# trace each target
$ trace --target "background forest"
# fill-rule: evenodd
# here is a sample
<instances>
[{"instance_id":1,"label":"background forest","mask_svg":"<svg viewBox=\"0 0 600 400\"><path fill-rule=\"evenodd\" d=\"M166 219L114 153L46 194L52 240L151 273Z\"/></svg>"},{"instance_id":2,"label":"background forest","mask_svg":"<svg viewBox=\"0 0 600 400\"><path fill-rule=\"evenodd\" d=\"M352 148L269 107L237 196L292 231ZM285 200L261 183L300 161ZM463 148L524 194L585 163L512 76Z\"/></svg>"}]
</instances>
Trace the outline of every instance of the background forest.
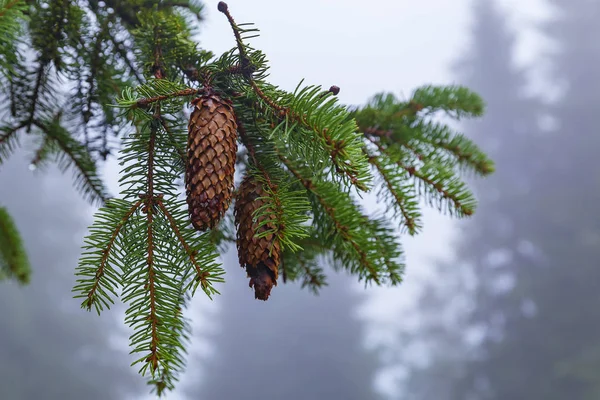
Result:
<instances>
[{"instance_id":1,"label":"background forest","mask_svg":"<svg viewBox=\"0 0 600 400\"><path fill-rule=\"evenodd\" d=\"M193 302L194 346L182 384L169 399L392 399L405 400L596 399L600 397L600 324L596 323L600 292L600 216L595 207L600 194L600 174L595 156L600 145L595 120L600 72L599 20L600 2L584 0L508 1L462 0L450 7L443 0L420 2L383 2L377 7L358 1L288 3L230 1L239 13L253 16L263 35L261 45L271 59L273 82L292 89L297 75L325 85L339 85L341 101L361 105L374 91L387 90L401 94L422 83L457 83L470 87L488 102L485 118L459 126L496 161L496 173L483 181L472 179L480 204L472 220L452 221L433 212L426 219L424 234L407 241L407 281L398 288L365 290L344 274L330 275L329 286L318 296L290 284L268 303L250 301L245 275L229 272L222 294L214 303L200 298ZM28 169L29 160L19 152L0 168L1 199L22 231L35 273L29 286L23 287L7 282L0 283L0 397L8 399L141 399L149 392L129 364L126 335L117 312L101 316L81 312L70 291L82 239L93 213L72 187L70 178L51 168L41 173ZM220 51L229 47L229 27L209 11L199 42ZM238 273L235 253L224 255L224 266ZM115 160L103 171L108 180L116 181ZM207 9L216 10L216 2L206 1Z\"/></svg>"}]
</instances>

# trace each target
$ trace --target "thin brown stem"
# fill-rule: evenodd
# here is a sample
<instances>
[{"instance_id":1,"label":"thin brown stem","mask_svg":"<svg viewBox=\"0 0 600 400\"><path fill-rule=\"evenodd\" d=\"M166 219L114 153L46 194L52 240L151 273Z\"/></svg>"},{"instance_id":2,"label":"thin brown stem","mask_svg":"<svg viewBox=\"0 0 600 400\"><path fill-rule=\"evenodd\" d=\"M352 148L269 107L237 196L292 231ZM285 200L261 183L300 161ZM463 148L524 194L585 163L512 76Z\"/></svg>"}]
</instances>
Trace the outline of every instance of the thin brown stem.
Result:
<instances>
[{"instance_id":1,"label":"thin brown stem","mask_svg":"<svg viewBox=\"0 0 600 400\"><path fill-rule=\"evenodd\" d=\"M148 163L147 186L147 192L144 198L144 208L147 218L147 235L148 239L147 254L148 279L147 286L149 294L150 310L149 320L151 325L151 331L150 356L146 359L151 365L153 371L157 369L158 365L158 353L157 348L159 343L158 332L158 318L156 310L156 288L155 277L156 273L154 263L154 232L153 228L154 214L153 206L155 201L154 194L154 179L153 174L155 150L156 133L156 129L152 127L150 138L148 144Z\"/></svg>"},{"instance_id":2,"label":"thin brown stem","mask_svg":"<svg viewBox=\"0 0 600 400\"><path fill-rule=\"evenodd\" d=\"M188 88L183 90L163 95L146 98L141 99L136 102L136 106L143 108L154 102L158 102L174 97L180 97L194 95L199 93L199 90L197 89Z\"/></svg>"},{"instance_id":3,"label":"thin brown stem","mask_svg":"<svg viewBox=\"0 0 600 400\"><path fill-rule=\"evenodd\" d=\"M238 49L240 54L240 65L242 73L246 75L247 77L251 78L252 66L249 58L246 53L242 39L240 33L239 27L238 27L229 11L226 3L221 0L218 4L218 10L224 14L227 18L233 31Z\"/></svg>"}]
</instances>

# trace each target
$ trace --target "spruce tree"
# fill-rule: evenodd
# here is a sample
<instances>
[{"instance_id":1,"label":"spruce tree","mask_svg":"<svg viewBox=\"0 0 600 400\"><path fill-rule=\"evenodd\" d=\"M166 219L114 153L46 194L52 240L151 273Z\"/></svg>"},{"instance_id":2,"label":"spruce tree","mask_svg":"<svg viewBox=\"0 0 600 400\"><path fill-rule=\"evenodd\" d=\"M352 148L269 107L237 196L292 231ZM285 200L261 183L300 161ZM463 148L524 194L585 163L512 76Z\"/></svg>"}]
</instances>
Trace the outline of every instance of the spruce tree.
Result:
<instances>
[{"instance_id":1,"label":"spruce tree","mask_svg":"<svg viewBox=\"0 0 600 400\"><path fill-rule=\"evenodd\" d=\"M210 297L218 293L217 285L225 281L216 248L225 241L236 241L240 260L258 299L267 300L278 281L300 280L310 287L323 286L323 259L356 276L366 284L400 284L404 267L397 231L415 234L421 229L419 199L426 199L431 205L460 218L474 213L475 199L460 177L463 171L485 176L493 171L493 163L473 142L435 119L440 114L458 120L482 115L484 105L480 97L462 86L416 88L409 99L399 99L389 92L375 95L365 106L353 107L338 104L336 86L326 89L301 82L291 93L269 83L266 55L249 44L257 30L250 24L236 24L226 4L220 1L218 8L232 28L232 49L218 56L193 41L203 7L196 1L147 0L61 1L33 0L0 0L0 63L3 106L0 140L0 163L7 159L25 134L39 141L31 160L33 167L53 161L74 173L74 183L86 198L101 206L89 231L77 271L78 282L73 291L85 309L102 312L119 296L128 307L125 321L133 331L130 341L136 364L159 394L173 387L184 365L185 344L190 327L182 312L198 287ZM118 151L121 167L121 193L116 197L109 196L95 165ZM389 215L369 215L361 205L361 195L374 189L389 206ZM5 259L17 237L14 229L6 230L12 240L0 242L1 253ZM12 259L12 277L24 268L23 258ZM236 170L244 176L242 185L235 185Z\"/></svg>"},{"instance_id":2,"label":"spruce tree","mask_svg":"<svg viewBox=\"0 0 600 400\"><path fill-rule=\"evenodd\" d=\"M487 133L479 142L497 163L497 172L486 181L473 183L479 203L479 212L473 219L460 224L455 246L456 254L449 260L440 261L435 267L435 278L425 284L415 311L420 322L416 331L407 333L408 338L402 343L425 347L428 356L417 360L402 359L404 365L410 365L403 387L407 399L421 399L442 398L452 400L487 398L491 373L485 369L489 364L479 362L487 357L487 345L475 346L472 337L492 345L504 331L502 324L505 299L503 285L516 278L514 273L518 266L505 260L506 256L517 257L526 229L522 226L517 228L516 224L532 224L530 217L535 203L527 189L533 186L542 166L540 157L534 162L531 154L540 154L540 132L537 125L542 106L537 100L523 96L522 89L526 86L525 71L514 67L513 60L515 37L508 29L505 16L493 1L473 1L474 25L471 32L471 48L454 67L460 82L474 88L486 98L487 112L482 120L460 123L468 136L478 136L482 131ZM527 380L528 372L506 362L499 367L508 375L518 375ZM500 398L537 398L539 397L504 393ZM529 290L519 290L523 301L529 294ZM492 385L510 387L508 381ZM521 349L523 355L530 350ZM532 207L525 213L528 204Z\"/></svg>"},{"instance_id":3,"label":"spruce tree","mask_svg":"<svg viewBox=\"0 0 600 400\"><path fill-rule=\"evenodd\" d=\"M558 101L544 105L542 110L552 116L554 124L542 131L536 123L536 108L518 101L516 97L495 100L491 93L500 94L500 88L511 88L515 94L524 86L516 78L499 85L488 92L480 85L502 76L491 66L482 63L492 59L489 52L480 51L476 71L489 72L492 76L480 75L480 84L472 78L466 82L485 96L489 104L487 119L497 115L496 124L507 121L507 116L521 115L522 119L508 120L514 128L497 134L497 146L489 151L498 164L498 171L480 190L480 213L466 228L457 263L470 267L477 281L472 297L474 307L464 317L459 329L464 332L466 326L478 327L483 337L476 347L464 352L461 375L453 377L450 386L453 390L452 399L476 398L481 399L597 399L600 393L598 339L600 326L597 322L599 237L600 223L594 200L598 197L598 188L582 176L598 176L595 151L598 147L595 90L599 80L596 64L600 54L594 40L600 8L596 2L552 1L559 11L544 27L547 34L558 43L557 50L551 54L552 81L561 83L564 92ZM494 103L498 104L501 113L494 113ZM565 204L577 205L566 212ZM488 20L482 26L493 26ZM478 40L489 36L480 34Z\"/></svg>"}]
</instances>

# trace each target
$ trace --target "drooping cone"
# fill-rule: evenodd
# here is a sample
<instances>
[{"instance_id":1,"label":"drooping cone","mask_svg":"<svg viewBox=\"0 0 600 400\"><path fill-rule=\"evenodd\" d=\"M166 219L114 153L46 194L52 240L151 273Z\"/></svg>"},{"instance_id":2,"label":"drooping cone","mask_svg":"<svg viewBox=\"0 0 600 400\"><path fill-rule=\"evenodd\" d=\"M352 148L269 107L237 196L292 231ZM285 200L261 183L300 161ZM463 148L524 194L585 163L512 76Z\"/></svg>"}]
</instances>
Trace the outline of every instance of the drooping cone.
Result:
<instances>
[{"instance_id":1,"label":"drooping cone","mask_svg":"<svg viewBox=\"0 0 600 400\"><path fill-rule=\"evenodd\" d=\"M259 233L275 229L275 225L271 222L259 227L262 221L275 219L271 209L263 210L266 212L259 218L253 221L253 215L256 210L264 205L264 201L258 198L268 196L261 183L256 181L253 177L248 175L243 180L238 190L234 212L237 231L237 248L240 265L246 268L247 274L250 279L249 286L255 288L255 299L268 300L272 287L277 285L278 271L281 254L281 246L275 235L271 233L261 238L255 238Z\"/></svg>"},{"instance_id":2,"label":"drooping cone","mask_svg":"<svg viewBox=\"0 0 600 400\"><path fill-rule=\"evenodd\" d=\"M188 128L188 158L186 168L186 191L188 208L192 224L196 229L201 231L215 227L229 207L233 192L235 163L237 148L237 124L232 106L215 94L210 94L195 99L191 102L195 107L190 117Z\"/></svg>"}]
</instances>

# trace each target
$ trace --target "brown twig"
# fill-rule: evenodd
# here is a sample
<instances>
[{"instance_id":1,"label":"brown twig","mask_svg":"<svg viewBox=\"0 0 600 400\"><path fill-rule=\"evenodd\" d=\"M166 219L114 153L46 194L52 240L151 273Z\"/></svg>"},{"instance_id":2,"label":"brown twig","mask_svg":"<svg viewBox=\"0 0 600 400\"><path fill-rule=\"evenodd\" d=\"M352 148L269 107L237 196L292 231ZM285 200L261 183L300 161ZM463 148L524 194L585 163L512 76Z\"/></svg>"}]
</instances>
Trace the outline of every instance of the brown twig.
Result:
<instances>
[{"instance_id":1,"label":"brown twig","mask_svg":"<svg viewBox=\"0 0 600 400\"><path fill-rule=\"evenodd\" d=\"M147 255L148 279L147 285L149 293L150 309L150 314L148 318L151 325L151 335L150 354L146 360L150 363L153 371L158 368L158 355L157 348L159 343L158 332L158 319L156 311L156 287L155 278L156 272L154 266L154 257L153 218L154 212L153 207L155 199L154 196L154 179L153 175L155 148L156 131L153 127L148 144L148 163L147 186L147 192L144 198L145 205L144 210L147 216L147 234L148 238Z\"/></svg>"},{"instance_id":2,"label":"brown twig","mask_svg":"<svg viewBox=\"0 0 600 400\"><path fill-rule=\"evenodd\" d=\"M164 95L162 95L146 98L141 99L136 102L136 106L141 107L139 108L144 108L150 104L155 102L159 102L173 97L180 97L194 95L199 93L201 91L198 89L189 88Z\"/></svg>"},{"instance_id":3,"label":"brown twig","mask_svg":"<svg viewBox=\"0 0 600 400\"><path fill-rule=\"evenodd\" d=\"M240 54L240 65L242 73L247 77L251 79L252 73L254 72L252 64L245 50L243 42L240 34L239 29L228 9L228 6L225 2L221 1L218 4L218 10L224 14L227 18L233 31L238 49Z\"/></svg>"}]
</instances>

